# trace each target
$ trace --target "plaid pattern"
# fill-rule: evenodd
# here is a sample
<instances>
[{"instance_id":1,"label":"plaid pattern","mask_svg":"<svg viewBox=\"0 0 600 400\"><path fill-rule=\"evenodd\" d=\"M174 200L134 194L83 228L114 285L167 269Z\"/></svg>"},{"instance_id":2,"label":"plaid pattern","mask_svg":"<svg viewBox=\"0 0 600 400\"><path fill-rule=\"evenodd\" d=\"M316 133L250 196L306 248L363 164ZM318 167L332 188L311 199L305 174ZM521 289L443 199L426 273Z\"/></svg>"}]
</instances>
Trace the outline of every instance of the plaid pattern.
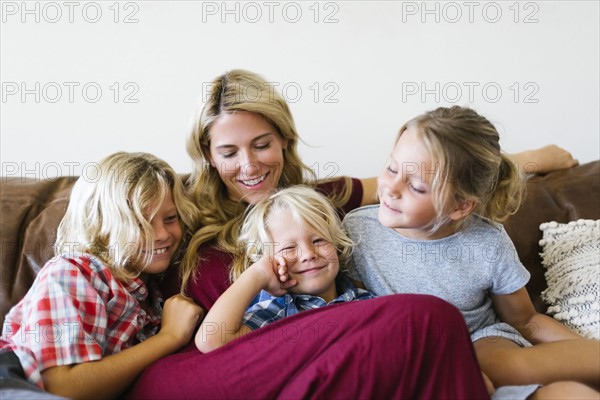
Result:
<instances>
[{"instance_id":1,"label":"plaid pattern","mask_svg":"<svg viewBox=\"0 0 600 400\"><path fill-rule=\"evenodd\" d=\"M370 299L374 297L371 293L363 289L356 288L349 278L343 274L339 274L336 283L337 292L342 293L328 304L321 298L317 296L298 294L286 294L280 297L273 296L263 290L258 294L244 315L242 322L253 330L263 327L273 322L288 316L307 310L323 307L331 304L356 300L361 300Z\"/></svg>"},{"instance_id":2,"label":"plaid pattern","mask_svg":"<svg viewBox=\"0 0 600 400\"><path fill-rule=\"evenodd\" d=\"M55 257L43 267L26 296L7 314L0 341L0 348L14 351L20 361L26 376L30 381L43 388L40 372L50 367L93 361L132 346L157 332L160 324L162 299L159 295L155 295L148 310L142 309L140 305L148 296L149 289L141 279L137 278L127 283L122 283L115 278L106 265L96 258L87 254L74 254L72 258L64 256ZM159 293L155 282L151 281L153 293Z\"/></svg>"}]
</instances>

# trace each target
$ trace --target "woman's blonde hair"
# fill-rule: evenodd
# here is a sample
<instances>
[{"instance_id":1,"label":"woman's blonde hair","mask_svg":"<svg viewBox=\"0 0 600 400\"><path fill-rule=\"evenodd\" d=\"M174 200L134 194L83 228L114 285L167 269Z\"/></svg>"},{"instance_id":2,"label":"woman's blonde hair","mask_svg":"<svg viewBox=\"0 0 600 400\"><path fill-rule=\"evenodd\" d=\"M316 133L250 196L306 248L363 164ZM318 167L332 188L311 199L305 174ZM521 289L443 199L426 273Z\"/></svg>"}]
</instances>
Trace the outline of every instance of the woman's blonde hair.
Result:
<instances>
[{"instance_id":1,"label":"woman's blonde hair","mask_svg":"<svg viewBox=\"0 0 600 400\"><path fill-rule=\"evenodd\" d=\"M269 225L273 218L277 218L282 211L288 213L297 224L306 228L333 245L337 252L341 266L345 265L353 249L353 242L343 230L338 214L329 200L312 188L302 185L298 185L277 191L272 195L249 208L242 226L239 238L239 251L235 254L230 276L232 281L238 278L245 269L264 255L274 256L274 254L265 254L273 250L272 244L278 238L272 238L269 232Z\"/></svg>"},{"instance_id":2,"label":"woman's blonde hair","mask_svg":"<svg viewBox=\"0 0 600 400\"><path fill-rule=\"evenodd\" d=\"M200 209L202 226L195 234L189 244L181 270L182 289L184 293L189 281L197 277L199 250L204 244L211 242L227 253L235 253L240 228L247 204L230 199L225 185L221 179L217 169L210 164L211 126L223 115L243 111L256 114L275 127L287 144L283 154L284 165L281 178L276 187L283 188L298 184L314 186L316 181L315 173L301 161L297 148L299 137L288 105L273 85L257 74L243 70L232 70L216 78L211 84L206 101L199 114L194 118L192 130L187 142L187 151L194 163L194 167L189 182L189 191L192 199ZM351 193L350 189L336 195L332 200L337 208L346 203Z\"/></svg>"},{"instance_id":3,"label":"woman's blonde hair","mask_svg":"<svg viewBox=\"0 0 600 400\"><path fill-rule=\"evenodd\" d=\"M469 108L454 106L449 108L441 107L410 120L401 127L396 142L409 127L415 129L436 164L432 187L433 201L438 218L432 230L436 230L447 221L447 211L458 202L471 199L476 205L474 212L487 218L494 222L500 222L516 212L524 194L523 179L516 165L501 151L498 132L490 121Z\"/></svg>"},{"instance_id":4,"label":"woman's blonde hair","mask_svg":"<svg viewBox=\"0 0 600 400\"><path fill-rule=\"evenodd\" d=\"M108 265L118 279L126 281L138 276L151 261L151 253L143 251L147 249L153 249L153 230L150 223L170 190L182 227L184 237L197 228L199 217L198 209L187 197L181 179L167 163L151 154L117 152L101 160L97 167L95 177L91 173L80 177L73 187L66 212L58 228L54 252L58 255L76 251L94 255Z\"/></svg>"}]
</instances>

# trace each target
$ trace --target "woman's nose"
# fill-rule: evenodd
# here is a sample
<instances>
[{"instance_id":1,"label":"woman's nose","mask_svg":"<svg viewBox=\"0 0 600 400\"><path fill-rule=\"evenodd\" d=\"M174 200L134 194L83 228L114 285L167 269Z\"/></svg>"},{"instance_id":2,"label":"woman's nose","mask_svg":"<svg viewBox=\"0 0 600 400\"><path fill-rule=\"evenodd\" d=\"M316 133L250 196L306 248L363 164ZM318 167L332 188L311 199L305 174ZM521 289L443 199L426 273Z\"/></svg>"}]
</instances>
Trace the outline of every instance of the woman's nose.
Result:
<instances>
[{"instance_id":1,"label":"woman's nose","mask_svg":"<svg viewBox=\"0 0 600 400\"><path fill-rule=\"evenodd\" d=\"M256 156L251 152L246 152L241 160L242 164L241 163L242 174L247 177L251 178L256 176L260 174L260 165Z\"/></svg>"}]
</instances>

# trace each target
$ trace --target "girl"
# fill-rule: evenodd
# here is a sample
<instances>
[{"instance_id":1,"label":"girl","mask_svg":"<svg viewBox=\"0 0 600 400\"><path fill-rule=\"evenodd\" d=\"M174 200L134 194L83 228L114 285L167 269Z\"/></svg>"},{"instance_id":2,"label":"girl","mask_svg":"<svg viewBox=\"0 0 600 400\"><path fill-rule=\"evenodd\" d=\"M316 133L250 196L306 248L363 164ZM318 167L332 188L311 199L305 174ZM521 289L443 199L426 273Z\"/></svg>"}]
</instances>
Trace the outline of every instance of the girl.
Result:
<instances>
[{"instance_id":1,"label":"girl","mask_svg":"<svg viewBox=\"0 0 600 400\"><path fill-rule=\"evenodd\" d=\"M146 366L188 343L202 312L190 299L177 295L164 302L154 279L155 275L165 272L178 253L184 236L196 228L198 213L196 207L185 197L182 182L170 166L150 154L121 152L112 155L99 162L97 177L80 177L73 188L66 213L59 226L55 246L56 256L43 267L26 296L7 314L1 341L3 361L12 359L28 381L49 392L70 398L117 397Z\"/></svg>"},{"instance_id":2,"label":"girl","mask_svg":"<svg viewBox=\"0 0 600 400\"><path fill-rule=\"evenodd\" d=\"M365 290L356 288L340 269L340 262L344 263L352 250L352 243L341 228L341 223L333 207L325 197L307 186L297 186L281 190L256 204L248 213L243 224L239 239L246 249L233 261L242 272L208 312L196 336L196 345L202 352L209 352L249 332L289 315L339 302L368 299L374 297ZM259 300L251 307L247 309L257 294Z\"/></svg>"},{"instance_id":3,"label":"girl","mask_svg":"<svg viewBox=\"0 0 600 400\"><path fill-rule=\"evenodd\" d=\"M357 245L349 264L352 276L377 295L396 293L419 293L435 295L452 303L462 311L470 331L482 370L496 387L505 385L547 384L565 380L574 381L546 387L556 394L568 389L570 397L579 394L597 396L600 373L600 347L598 342L584 339L553 319L535 311L525 287L530 275L519 261L512 242L498 221L517 210L524 189L517 168L500 150L498 133L490 122L472 110L455 106L451 108L440 108L413 119L401 128L387 166L378 179L379 205L366 207L347 214L343 225ZM537 385L525 389L533 392Z\"/></svg>"}]
</instances>

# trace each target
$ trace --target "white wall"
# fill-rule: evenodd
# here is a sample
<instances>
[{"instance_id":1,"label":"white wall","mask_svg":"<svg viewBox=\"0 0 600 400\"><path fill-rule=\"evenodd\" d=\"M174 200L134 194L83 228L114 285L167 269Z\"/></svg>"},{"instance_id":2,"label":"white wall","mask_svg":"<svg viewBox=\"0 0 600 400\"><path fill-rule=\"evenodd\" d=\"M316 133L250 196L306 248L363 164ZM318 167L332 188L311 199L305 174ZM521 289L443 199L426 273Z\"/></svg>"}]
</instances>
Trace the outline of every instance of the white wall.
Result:
<instances>
[{"instance_id":1,"label":"white wall","mask_svg":"<svg viewBox=\"0 0 600 400\"><path fill-rule=\"evenodd\" d=\"M1 159L3 176L26 176L44 179L54 176L85 173L85 166L116 150L153 152L168 161L180 172L190 172L191 164L185 151L188 123L207 83L227 69L244 68L256 71L286 90L299 131L308 145L301 148L305 161L323 176L333 173L363 177L378 174L398 127L406 120L438 105L471 105L498 125L505 150L514 151L555 143L568 149L582 162L599 159L599 5L598 1L472 2L313 2L202 2L198 1L72 2L3 1L1 37Z\"/></svg>"}]
</instances>

